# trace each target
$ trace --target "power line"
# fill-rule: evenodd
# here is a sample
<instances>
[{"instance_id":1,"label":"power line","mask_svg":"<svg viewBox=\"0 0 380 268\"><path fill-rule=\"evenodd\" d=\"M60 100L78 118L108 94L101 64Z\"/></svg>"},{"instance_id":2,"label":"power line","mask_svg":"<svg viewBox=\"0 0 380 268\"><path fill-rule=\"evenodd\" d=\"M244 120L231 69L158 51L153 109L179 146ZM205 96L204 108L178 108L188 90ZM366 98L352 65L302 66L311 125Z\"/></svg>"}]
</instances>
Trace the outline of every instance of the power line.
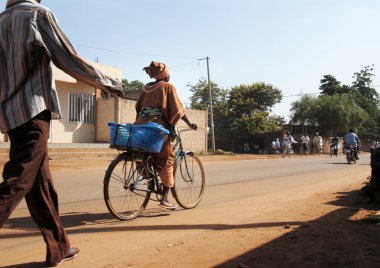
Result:
<instances>
[{"instance_id":1,"label":"power line","mask_svg":"<svg viewBox=\"0 0 380 268\"><path fill-rule=\"evenodd\" d=\"M320 93L301 93L299 94L291 95L283 96L284 98L287 97L296 97L308 95L320 95Z\"/></svg>"},{"instance_id":2,"label":"power line","mask_svg":"<svg viewBox=\"0 0 380 268\"><path fill-rule=\"evenodd\" d=\"M140 55L147 56L159 57L174 58L178 58L191 60L195 61L197 61L192 58L187 57L183 56L172 56L156 54L153 54L141 52L131 51L121 50L117 50L113 49L96 47L84 45L77 45L77 47L79 47L97 50L111 52L115 53L128 54Z\"/></svg>"}]
</instances>

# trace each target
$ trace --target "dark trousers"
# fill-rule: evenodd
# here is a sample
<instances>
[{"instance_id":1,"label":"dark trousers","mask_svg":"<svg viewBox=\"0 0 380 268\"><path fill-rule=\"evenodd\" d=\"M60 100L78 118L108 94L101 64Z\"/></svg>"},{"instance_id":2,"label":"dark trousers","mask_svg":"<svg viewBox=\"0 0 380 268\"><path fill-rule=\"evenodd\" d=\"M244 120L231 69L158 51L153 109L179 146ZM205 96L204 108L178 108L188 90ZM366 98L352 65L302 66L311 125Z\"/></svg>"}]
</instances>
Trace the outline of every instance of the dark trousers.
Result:
<instances>
[{"instance_id":1,"label":"dark trousers","mask_svg":"<svg viewBox=\"0 0 380 268\"><path fill-rule=\"evenodd\" d=\"M50 170L47 146L47 141L49 136L50 118L50 112L45 111L30 121L8 132L10 140L10 160L4 165L3 176L4 181L0 185L0 228L24 197L31 215L34 220L41 231L47 247L46 263L55 263L64 258L70 247L69 241L59 218L57 194L54 187Z\"/></svg>"}]
</instances>

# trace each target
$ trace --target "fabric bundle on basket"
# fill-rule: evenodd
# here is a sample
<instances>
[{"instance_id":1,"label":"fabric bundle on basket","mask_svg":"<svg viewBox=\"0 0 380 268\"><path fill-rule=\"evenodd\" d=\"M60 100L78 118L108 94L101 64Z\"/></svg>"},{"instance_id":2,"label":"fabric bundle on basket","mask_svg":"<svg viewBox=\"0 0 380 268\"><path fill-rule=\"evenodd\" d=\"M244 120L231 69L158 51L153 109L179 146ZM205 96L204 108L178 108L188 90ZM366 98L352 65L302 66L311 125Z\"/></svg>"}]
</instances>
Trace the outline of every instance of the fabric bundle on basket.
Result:
<instances>
[{"instance_id":1,"label":"fabric bundle on basket","mask_svg":"<svg viewBox=\"0 0 380 268\"><path fill-rule=\"evenodd\" d=\"M110 146L118 149L127 150L140 150L149 152L154 153L159 153L162 147L164 141L165 135L169 135L169 131L158 124L150 122L143 125L121 124L110 122L108 124L110 131Z\"/></svg>"}]
</instances>

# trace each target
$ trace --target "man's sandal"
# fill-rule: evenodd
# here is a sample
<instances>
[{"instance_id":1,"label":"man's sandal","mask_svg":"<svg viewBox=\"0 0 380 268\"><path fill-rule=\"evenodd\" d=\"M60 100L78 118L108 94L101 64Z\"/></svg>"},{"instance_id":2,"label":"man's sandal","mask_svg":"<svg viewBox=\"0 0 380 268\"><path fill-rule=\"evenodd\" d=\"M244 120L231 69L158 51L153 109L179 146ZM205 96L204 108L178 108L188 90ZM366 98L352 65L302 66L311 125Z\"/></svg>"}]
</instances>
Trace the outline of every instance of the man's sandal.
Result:
<instances>
[{"instance_id":1,"label":"man's sandal","mask_svg":"<svg viewBox=\"0 0 380 268\"><path fill-rule=\"evenodd\" d=\"M71 247L68 252L66 256L59 262L55 263L45 263L45 267L55 267L66 261L72 260L73 259L79 254L80 250L80 249L75 247Z\"/></svg>"}]
</instances>

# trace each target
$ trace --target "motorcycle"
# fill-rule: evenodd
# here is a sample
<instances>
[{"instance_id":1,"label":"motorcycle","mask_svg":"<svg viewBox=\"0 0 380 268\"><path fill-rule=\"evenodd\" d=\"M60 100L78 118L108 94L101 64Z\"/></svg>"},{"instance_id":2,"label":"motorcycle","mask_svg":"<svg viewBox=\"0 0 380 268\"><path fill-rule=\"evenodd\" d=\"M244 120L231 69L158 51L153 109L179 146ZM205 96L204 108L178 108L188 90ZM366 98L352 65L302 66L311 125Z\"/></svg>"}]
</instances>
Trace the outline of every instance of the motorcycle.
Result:
<instances>
[{"instance_id":1,"label":"motorcycle","mask_svg":"<svg viewBox=\"0 0 380 268\"><path fill-rule=\"evenodd\" d=\"M354 148L351 146L347 146L346 144L345 149L346 159L348 164L351 164L351 162L356 163L356 160L354 154Z\"/></svg>"},{"instance_id":2,"label":"motorcycle","mask_svg":"<svg viewBox=\"0 0 380 268\"><path fill-rule=\"evenodd\" d=\"M335 143L331 145L330 150L330 156L332 157L334 154L337 158L338 154L338 145L339 144Z\"/></svg>"}]
</instances>

